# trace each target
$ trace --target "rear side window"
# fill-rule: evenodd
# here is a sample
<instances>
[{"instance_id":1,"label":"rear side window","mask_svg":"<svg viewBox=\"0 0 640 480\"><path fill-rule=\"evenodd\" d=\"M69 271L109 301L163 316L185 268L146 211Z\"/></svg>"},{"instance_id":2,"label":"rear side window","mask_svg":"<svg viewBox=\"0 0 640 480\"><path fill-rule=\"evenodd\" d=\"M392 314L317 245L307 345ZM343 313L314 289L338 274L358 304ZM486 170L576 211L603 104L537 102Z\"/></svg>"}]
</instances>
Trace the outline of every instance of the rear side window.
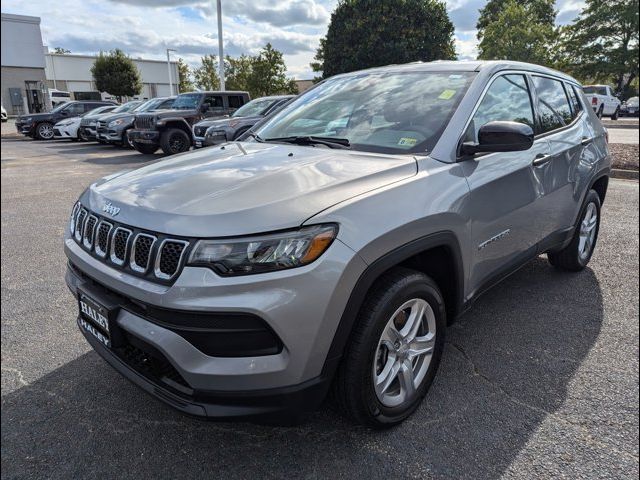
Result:
<instances>
[{"instance_id":1,"label":"rear side window","mask_svg":"<svg viewBox=\"0 0 640 480\"><path fill-rule=\"evenodd\" d=\"M582 104L579 99L578 94L575 86L569 84L565 84L566 89L568 93L571 106L572 114L572 118L576 118L580 113L583 109Z\"/></svg>"},{"instance_id":2,"label":"rear side window","mask_svg":"<svg viewBox=\"0 0 640 480\"><path fill-rule=\"evenodd\" d=\"M229 95L231 96L228 96L228 102L229 108L236 109L240 107L244 104L244 100L242 96L233 95Z\"/></svg>"},{"instance_id":3,"label":"rear side window","mask_svg":"<svg viewBox=\"0 0 640 480\"><path fill-rule=\"evenodd\" d=\"M210 110L222 110L223 108L223 100L222 96L214 95L216 96L206 96L203 103L204 104L208 105Z\"/></svg>"},{"instance_id":4,"label":"rear side window","mask_svg":"<svg viewBox=\"0 0 640 480\"><path fill-rule=\"evenodd\" d=\"M561 81L545 77L534 76L533 79L538 98L538 106L540 121L541 133L548 132L562 127L572 122L572 113L568 98L563 85Z\"/></svg>"},{"instance_id":5,"label":"rear side window","mask_svg":"<svg viewBox=\"0 0 640 480\"><path fill-rule=\"evenodd\" d=\"M493 121L512 121L526 124L534 128L535 123L531 98L525 77L519 74L511 74L498 77L490 86L476 111L465 135L465 141L478 142L478 132L483 125Z\"/></svg>"}]
</instances>

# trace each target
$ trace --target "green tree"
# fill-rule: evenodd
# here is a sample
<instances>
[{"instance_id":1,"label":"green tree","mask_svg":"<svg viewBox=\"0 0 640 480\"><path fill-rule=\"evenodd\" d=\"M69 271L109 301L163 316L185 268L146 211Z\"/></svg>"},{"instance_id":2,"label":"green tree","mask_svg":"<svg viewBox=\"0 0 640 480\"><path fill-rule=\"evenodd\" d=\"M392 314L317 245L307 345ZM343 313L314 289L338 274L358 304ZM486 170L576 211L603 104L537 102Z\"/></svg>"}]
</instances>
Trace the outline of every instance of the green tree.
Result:
<instances>
[{"instance_id":1,"label":"green tree","mask_svg":"<svg viewBox=\"0 0 640 480\"><path fill-rule=\"evenodd\" d=\"M55 47L53 53L58 54L70 54L71 52L71 51L62 47Z\"/></svg>"},{"instance_id":2,"label":"green tree","mask_svg":"<svg viewBox=\"0 0 640 480\"><path fill-rule=\"evenodd\" d=\"M618 92L627 92L638 76L639 62L639 4L638 0L587 0L585 8L574 23L561 30L560 65L584 81L614 82Z\"/></svg>"},{"instance_id":3,"label":"green tree","mask_svg":"<svg viewBox=\"0 0 640 480\"><path fill-rule=\"evenodd\" d=\"M142 85L140 73L132 59L126 55L118 48L107 53L101 52L91 68L91 71L97 90L102 92L106 92L117 97L121 100L125 96L133 96L139 94L142 90Z\"/></svg>"},{"instance_id":4,"label":"green tree","mask_svg":"<svg viewBox=\"0 0 640 480\"><path fill-rule=\"evenodd\" d=\"M217 56L209 54L201 58L201 66L194 69L193 73L195 86L203 90L216 90L220 88L220 81L218 73L218 67Z\"/></svg>"},{"instance_id":5,"label":"green tree","mask_svg":"<svg viewBox=\"0 0 640 480\"><path fill-rule=\"evenodd\" d=\"M249 80L251 77L255 57L249 56L244 54L237 58L233 58L228 55L225 59L225 84L227 89L232 90L239 90L244 91L249 89Z\"/></svg>"},{"instance_id":6,"label":"green tree","mask_svg":"<svg viewBox=\"0 0 640 480\"><path fill-rule=\"evenodd\" d=\"M555 23L556 16L556 12L554 8L555 0L519 0L519 5L525 8L529 15L529 22L547 25L553 27ZM499 17L511 0L489 0L480 11L480 15L476 27L478 31L477 36L478 40L482 41L485 29L492 23L498 20Z\"/></svg>"},{"instance_id":7,"label":"green tree","mask_svg":"<svg viewBox=\"0 0 640 480\"><path fill-rule=\"evenodd\" d=\"M545 65L552 63L550 52L556 37L556 31L553 25L545 22L531 22L531 14L525 5L519 4L514 0L509 0L495 19L484 28L483 37L478 47L479 51L478 58L484 60L508 60L521 61Z\"/></svg>"},{"instance_id":8,"label":"green tree","mask_svg":"<svg viewBox=\"0 0 640 480\"><path fill-rule=\"evenodd\" d=\"M179 78L178 83L178 89L180 93L189 92L193 90L193 84L191 80L191 70L187 63L180 57L178 60L178 74Z\"/></svg>"},{"instance_id":9,"label":"green tree","mask_svg":"<svg viewBox=\"0 0 640 480\"><path fill-rule=\"evenodd\" d=\"M325 78L337 74L372 67L416 61L427 61L456 58L453 36L454 27L447 14L445 3L439 0L340 0L332 16L326 37L321 44L312 67L315 71L322 71Z\"/></svg>"},{"instance_id":10,"label":"green tree","mask_svg":"<svg viewBox=\"0 0 640 480\"><path fill-rule=\"evenodd\" d=\"M271 44L267 43L257 56L252 60L251 73L247 81L247 88L253 97L264 96L278 94L293 94L297 93L297 86L294 81L286 77L286 65L281 52L273 48Z\"/></svg>"}]
</instances>

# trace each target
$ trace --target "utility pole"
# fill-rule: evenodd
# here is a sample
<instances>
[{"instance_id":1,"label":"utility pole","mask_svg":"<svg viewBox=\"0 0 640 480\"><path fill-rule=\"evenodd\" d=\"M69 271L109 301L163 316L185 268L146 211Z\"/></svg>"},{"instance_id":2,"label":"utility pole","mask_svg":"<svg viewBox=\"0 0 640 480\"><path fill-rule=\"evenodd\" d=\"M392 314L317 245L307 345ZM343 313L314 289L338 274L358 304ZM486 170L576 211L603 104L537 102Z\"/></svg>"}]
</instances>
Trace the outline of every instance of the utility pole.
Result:
<instances>
[{"instance_id":1,"label":"utility pole","mask_svg":"<svg viewBox=\"0 0 640 480\"><path fill-rule=\"evenodd\" d=\"M221 91L225 91L225 85L224 62L223 40L222 25L222 13L221 0L216 0L217 6L218 35L219 45L219 67L220 89Z\"/></svg>"},{"instance_id":2,"label":"utility pole","mask_svg":"<svg viewBox=\"0 0 640 480\"><path fill-rule=\"evenodd\" d=\"M173 91L172 74L172 70L170 60L170 52L174 52L177 50L167 48L166 51L167 59L167 63L169 79L169 83L170 91L169 95L171 96L175 93ZM178 83L178 80L175 82Z\"/></svg>"}]
</instances>

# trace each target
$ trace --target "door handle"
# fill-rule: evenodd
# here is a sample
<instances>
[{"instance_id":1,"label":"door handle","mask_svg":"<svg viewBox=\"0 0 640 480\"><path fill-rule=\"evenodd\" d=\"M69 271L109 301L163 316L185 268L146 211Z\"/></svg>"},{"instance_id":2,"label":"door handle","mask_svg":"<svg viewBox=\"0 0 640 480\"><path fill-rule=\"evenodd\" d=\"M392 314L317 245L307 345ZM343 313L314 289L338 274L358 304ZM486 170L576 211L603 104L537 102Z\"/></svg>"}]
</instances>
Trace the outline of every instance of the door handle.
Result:
<instances>
[{"instance_id":1,"label":"door handle","mask_svg":"<svg viewBox=\"0 0 640 480\"><path fill-rule=\"evenodd\" d=\"M593 142L593 138L583 137L581 141L581 144L584 146L586 146Z\"/></svg>"},{"instance_id":2,"label":"door handle","mask_svg":"<svg viewBox=\"0 0 640 480\"><path fill-rule=\"evenodd\" d=\"M548 154L538 154L531 164L536 167L541 166L547 163L552 159L552 155Z\"/></svg>"}]
</instances>

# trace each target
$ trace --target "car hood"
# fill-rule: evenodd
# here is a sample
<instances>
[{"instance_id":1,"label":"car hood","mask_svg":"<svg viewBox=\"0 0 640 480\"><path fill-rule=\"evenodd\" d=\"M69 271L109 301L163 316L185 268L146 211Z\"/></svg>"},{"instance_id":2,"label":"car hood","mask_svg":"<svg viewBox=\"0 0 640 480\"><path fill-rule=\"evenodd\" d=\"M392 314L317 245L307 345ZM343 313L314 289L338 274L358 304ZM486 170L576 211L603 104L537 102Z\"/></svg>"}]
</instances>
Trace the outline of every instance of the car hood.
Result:
<instances>
[{"instance_id":1,"label":"car hood","mask_svg":"<svg viewBox=\"0 0 640 480\"><path fill-rule=\"evenodd\" d=\"M99 116L99 120L101 121L105 121L110 122L118 119L125 118L129 118L132 122L135 117L133 113L127 112L122 112L118 113L109 113Z\"/></svg>"},{"instance_id":2,"label":"car hood","mask_svg":"<svg viewBox=\"0 0 640 480\"><path fill-rule=\"evenodd\" d=\"M109 202L119 210L114 220L125 224L166 234L195 237L221 237L251 234L301 226L307 219L323 210L353 197L415 175L418 171L415 157L400 155L383 155L351 151L278 144L251 143L233 143L174 156L169 159L101 181L91 186L82 197L83 204L93 211L103 215L103 209Z\"/></svg>"},{"instance_id":3,"label":"car hood","mask_svg":"<svg viewBox=\"0 0 640 480\"><path fill-rule=\"evenodd\" d=\"M22 115L18 117L17 122L26 118L30 118L36 121L41 120L47 120L52 118L53 114L51 113L36 113L34 114Z\"/></svg>"},{"instance_id":4,"label":"car hood","mask_svg":"<svg viewBox=\"0 0 640 480\"><path fill-rule=\"evenodd\" d=\"M253 116L251 117L228 117L220 119L212 120L206 120L198 122L197 126L204 126L208 127L212 126L223 127L227 127L231 122L235 122L237 124L244 124L256 122L264 117L257 116Z\"/></svg>"}]
</instances>

